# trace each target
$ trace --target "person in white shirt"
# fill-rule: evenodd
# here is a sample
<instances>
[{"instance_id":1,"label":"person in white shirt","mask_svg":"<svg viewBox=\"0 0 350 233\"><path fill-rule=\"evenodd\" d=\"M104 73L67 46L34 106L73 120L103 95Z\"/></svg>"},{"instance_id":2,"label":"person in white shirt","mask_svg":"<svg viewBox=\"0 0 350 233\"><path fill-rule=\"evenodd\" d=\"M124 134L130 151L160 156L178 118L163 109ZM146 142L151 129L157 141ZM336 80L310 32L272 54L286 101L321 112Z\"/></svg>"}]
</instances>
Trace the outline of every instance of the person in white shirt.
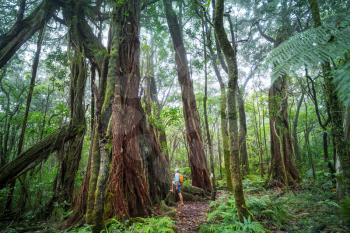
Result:
<instances>
[{"instance_id":1,"label":"person in white shirt","mask_svg":"<svg viewBox=\"0 0 350 233\"><path fill-rule=\"evenodd\" d=\"M176 167L175 172L174 179L173 179L171 192L173 192L173 189L175 185L176 191L178 193L180 201L180 205L184 206L183 197L181 192L181 188L180 175L178 167L177 169Z\"/></svg>"}]
</instances>

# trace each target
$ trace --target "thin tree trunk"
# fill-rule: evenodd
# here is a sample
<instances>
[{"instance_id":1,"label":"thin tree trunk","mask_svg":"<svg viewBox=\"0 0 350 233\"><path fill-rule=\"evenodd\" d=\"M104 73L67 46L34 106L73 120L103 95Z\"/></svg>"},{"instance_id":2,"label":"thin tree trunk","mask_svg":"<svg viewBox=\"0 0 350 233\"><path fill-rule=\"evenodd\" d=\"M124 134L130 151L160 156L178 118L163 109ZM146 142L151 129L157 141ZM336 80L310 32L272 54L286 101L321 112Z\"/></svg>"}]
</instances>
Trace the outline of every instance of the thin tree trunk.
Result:
<instances>
[{"instance_id":1,"label":"thin tree trunk","mask_svg":"<svg viewBox=\"0 0 350 233\"><path fill-rule=\"evenodd\" d=\"M307 152L307 156L309 160L310 165L312 172L313 179L316 180L316 175L314 163L312 154L310 148L310 141L309 137L311 129L309 126L308 121L308 108L306 102L305 103L305 112L306 116L305 127L305 143Z\"/></svg>"},{"instance_id":2,"label":"thin tree trunk","mask_svg":"<svg viewBox=\"0 0 350 233\"><path fill-rule=\"evenodd\" d=\"M262 153L263 155L262 146L262 145L260 133L259 131L260 127L259 120L260 122L260 111L257 112L256 109L255 104L253 101L253 106L254 124L255 134L257 143L259 159L259 168L261 177L263 177L265 172L264 169L264 163ZM256 118L257 114L259 117L259 119ZM259 105L258 101L257 102L257 106L258 104ZM258 98L255 99L258 100ZM256 107L259 108L258 106Z\"/></svg>"},{"instance_id":3,"label":"thin tree trunk","mask_svg":"<svg viewBox=\"0 0 350 233\"><path fill-rule=\"evenodd\" d=\"M21 154L24 145L25 133L27 126L28 119L30 108L32 98L35 85L40 56L42 44L44 36L45 27L43 27L40 31L38 37L36 52L34 58L32 67L31 78L28 92L27 96L25 112L24 115L21 129L19 139L17 151L17 155ZM25 175L21 178L21 194L20 198L18 202L18 207L17 209L23 211L26 203L26 196L25 198L26 188L24 187L25 183L26 177Z\"/></svg>"},{"instance_id":4,"label":"thin tree trunk","mask_svg":"<svg viewBox=\"0 0 350 233\"><path fill-rule=\"evenodd\" d=\"M232 47L227 37L224 27L223 23L224 5L224 0L219 0L215 6L214 23L215 32L221 48L224 54L227 66L228 66L228 76L229 80L228 85L227 101L228 113L228 122L230 143L231 161L232 177L233 187L237 210L239 219L242 221L250 215L246 207L243 189L241 174L240 170L239 151L239 142L237 105L236 96L237 98L238 76L236 51L236 47Z\"/></svg>"},{"instance_id":5,"label":"thin tree trunk","mask_svg":"<svg viewBox=\"0 0 350 233\"><path fill-rule=\"evenodd\" d=\"M220 139L219 126L217 129L217 146L219 162L219 169L220 179L221 181L223 177L222 172L222 156L221 143Z\"/></svg>"},{"instance_id":6,"label":"thin tree trunk","mask_svg":"<svg viewBox=\"0 0 350 233\"><path fill-rule=\"evenodd\" d=\"M293 130L292 128L293 137L294 153L295 151L296 160L300 162L301 161L300 148L298 140L298 131L297 133L298 127L299 115L302 103L304 100L304 92L302 92L302 94L299 99L297 105L296 112L293 121Z\"/></svg>"},{"instance_id":7,"label":"thin tree trunk","mask_svg":"<svg viewBox=\"0 0 350 233\"><path fill-rule=\"evenodd\" d=\"M212 141L210 133L208 118L207 100L208 98L208 81L207 60L207 47L206 34L208 34L207 26L204 21L204 17L205 16L201 15L202 19L202 38L203 42L204 64L204 74L205 78L204 89L204 97L203 101L204 117L206 133L206 135L208 146L209 153L210 167L211 172L212 188L211 199L215 201L216 195L216 181L214 163L214 158ZM206 12L202 12L203 15Z\"/></svg>"},{"instance_id":8,"label":"thin tree trunk","mask_svg":"<svg viewBox=\"0 0 350 233\"><path fill-rule=\"evenodd\" d=\"M220 86L220 128L222 140L222 145L224 157L224 165L226 181L226 184L229 191L233 191L232 184L230 165L229 139L228 135L227 116L226 112L227 110L226 102L227 104L226 92L226 88L219 70L217 63L216 55L214 53L212 46L211 33L207 33L207 43L210 55L211 62L213 66L216 76ZM217 52L219 57L220 48L217 44ZM221 62L226 65L224 61ZM219 43L216 41L215 39L216 43Z\"/></svg>"},{"instance_id":9,"label":"thin tree trunk","mask_svg":"<svg viewBox=\"0 0 350 233\"><path fill-rule=\"evenodd\" d=\"M240 130L239 128L240 136L240 155L242 167L242 172L243 176L248 174L249 172L249 162L247 148L246 140L247 132L246 116L245 111L245 106L243 94L244 90L242 87L242 89L238 89L238 93L237 98L238 102L239 116Z\"/></svg>"}]
</instances>

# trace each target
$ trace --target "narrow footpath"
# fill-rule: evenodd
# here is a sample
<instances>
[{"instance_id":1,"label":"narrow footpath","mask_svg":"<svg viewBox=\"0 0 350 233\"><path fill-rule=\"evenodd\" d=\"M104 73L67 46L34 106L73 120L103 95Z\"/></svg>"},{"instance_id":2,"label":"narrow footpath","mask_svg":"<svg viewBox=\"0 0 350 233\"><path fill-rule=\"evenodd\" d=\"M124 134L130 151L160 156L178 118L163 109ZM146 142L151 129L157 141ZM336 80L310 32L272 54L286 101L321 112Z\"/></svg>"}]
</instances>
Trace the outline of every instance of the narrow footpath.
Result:
<instances>
[{"instance_id":1,"label":"narrow footpath","mask_svg":"<svg viewBox=\"0 0 350 233\"><path fill-rule=\"evenodd\" d=\"M208 210L209 212L209 206L208 202L185 202L185 206L180 206L177 208L176 219L176 224L175 229L177 233L194 233L199 232L200 225L206 221Z\"/></svg>"}]
</instances>

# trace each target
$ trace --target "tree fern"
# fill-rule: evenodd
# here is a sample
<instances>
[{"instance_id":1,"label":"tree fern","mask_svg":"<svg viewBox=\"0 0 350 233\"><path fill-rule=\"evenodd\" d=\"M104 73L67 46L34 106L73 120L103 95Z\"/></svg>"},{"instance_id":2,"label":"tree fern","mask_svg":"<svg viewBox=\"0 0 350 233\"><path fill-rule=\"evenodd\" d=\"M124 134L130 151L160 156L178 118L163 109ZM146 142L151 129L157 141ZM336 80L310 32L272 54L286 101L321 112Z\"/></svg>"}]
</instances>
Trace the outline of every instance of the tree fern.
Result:
<instances>
[{"instance_id":1,"label":"tree fern","mask_svg":"<svg viewBox=\"0 0 350 233\"><path fill-rule=\"evenodd\" d=\"M273 66L273 76L278 77L286 73L290 73L306 66L316 66L320 64L331 60L336 61L345 60L350 51L350 16L343 17L331 18L323 25L319 27L309 29L293 36L276 48L272 50L264 62ZM349 105L350 103L350 63L348 60L344 65L338 66L336 70L333 73L339 94L339 95L343 102Z\"/></svg>"}]
</instances>

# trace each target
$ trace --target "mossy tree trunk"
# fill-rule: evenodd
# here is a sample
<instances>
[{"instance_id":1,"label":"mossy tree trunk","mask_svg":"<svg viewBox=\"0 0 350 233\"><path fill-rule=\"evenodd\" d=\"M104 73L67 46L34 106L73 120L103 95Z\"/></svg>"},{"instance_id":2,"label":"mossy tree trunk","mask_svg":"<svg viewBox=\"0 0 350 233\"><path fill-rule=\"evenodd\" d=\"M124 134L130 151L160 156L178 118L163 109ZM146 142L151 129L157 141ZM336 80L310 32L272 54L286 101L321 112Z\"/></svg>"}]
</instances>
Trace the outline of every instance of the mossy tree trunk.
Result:
<instances>
[{"instance_id":1,"label":"mossy tree trunk","mask_svg":"<svg viewBox=\"0 0 350 233\"><path fill-rule=\"evenodd\" d=\"M220 131L222 139L222 144L224 159L224 169L226 180L226 184L229 191L232 191L232 183L230 165L230 159L229 142L227 122L227 113L226 115L227 110L226 103L227 105L226 90L226 86L224 82L218 67L217 62L217 56L219 56L220 48L218 44L216 46L218 51L217 50L217 55L215 55L212 44L211 34L207 33L207 43L210 56L211 62L213 66L215 74L220 86ZM217 40L214 42L218 43ZM222 63L224 64L224 60Z\"/></svg>"},{"instance_id":2,"label":"mossy tree trunk","mask_svg":"<svg viewBox=\"0 0 350 233\"><path fill-rule=\"evenodd\" d=\"M204 16L205 12L203 11L201 12L202 28L203 52L204 54L204 80L205 78L204 87L204 94L203 105L204 113L205 127L206 135L208 146L209 153L210 167L212 186L211 199L215 201L216 195L216 182L215 169L214 158L213 149L212 138L210 132L208 116L208 108L207 104L208 96L208 73L207 60L208 62L207 53L207 39L206 35L209 34L207 25L205 21Z\"/></svg>"},{"instance_id":3,"label":"mossy tree trunk","mask_svg":"<svg viewBox=\"0 0 350 233\"><path fill-rule=\"evenodd\" d=\"M244 197L241 173L240 169L239 148L238 118L237 107L237 99L238 84L238 75L236 51L236 47L232 47L230 42L225 31L223 22L224 8L224 0L220 0L216 2L214 18L214 24L215 32L221 48L224 54L228 70L228 80L229 78L228 87L227 97L228 117L228 121L230 145L229 144L230 152L233 189L236 205L238 213L238 216L241 221L249 216L249 213L246 206Z\"/></svg>"},{"instance_id":4,"label":"mossy tree trunk","mask_svg":"<svg viewBox=\"0 0 350 233\"><path fill-rule=\"evenodd\" d=\"M72 204L73 199L74 185L76 174L78 170L81 157L82 149L86 126L84 96L87 77L87 66L85 58L84 46L79 37L79 22L84 14L83 5L82 1L76 1L70 4L69 12L65 5L64 18L69 28L69 39L72 52L70 60L71 67L70 68L71 75L70 82L70 125L81 129L80 134L78 134L76 138L68 143L62 151L63 154L60 155L60 167L55 180L54 196L51 202L67 203L66 209Z\"/></svg>"},{"instance_id":5,"label":"mossy tree trunk","mask_svg":"<svg viewBox=\"0 0 350 233\"><path fill-rule=\"evenodd\" d=\"M240 144L240 158L242 169L242 174L246 176L249 172L249 163L247 147L246 139L247 135L247 128L246 117L245 108L244 95L243 97L244 92L244 88L239 88L238 91L237 98L238 102L239 118L239 123L240 128L239 129L240 141L239 146Z\"/></svg>"},{"instance_id":6,"label":"mossy tree trunk","mask_svg":"<svg viewBox=\"0 0 350 233\"><path fill-rule=\"evenodd\" d=\"M113 25L120 28L120 33L117 35L118 39L118 46L112 48L112 56L116 53L116 59L114 63L110 62L110 71L113 65L113 72L115 72L115 82L114 97L112 107L112 119L111 123L112 137L112 160L108 186L109 194L107 198L107 203L109 207L110 214L120 217L139 216L151 214L151 208L152 200L161 198L165 194L164 190L168 183L164 163L166 159L161 153L154 134L147 126L146 117L141 105L139 93L140 81L140 72L139 68L140 62L140 43L139 39L140 27L140 14L141 8L139 0L124 2L121 6L117 6L116 15Z\"/></svg>"},{"instance_id":7,"label":"mossy tree trunk","mask_svg":"<svg viewBox=\"0 0 350 233\"><path fill-rule=\"evenodd\" d=\"M294 162L294 155L292 142L288 120L288 106L287 83L287 77L283 76L274 81L269 91L269 105L270 127L271 149L271 162L270 166L268 186L273 187L283 187L287 186L296 187L300 181L299 174Z\"/></svg>"},{"instance_id":8,"label":"mossy tree trunk","mask_svg":"<svg viewBox=\"0 0 350 233\"><path fill-rule=\"evenodd\" d=\"M245 84L241 87L237 87L237 99L239 118L239 141L240 161L242 169L242 174L244 175L248 174L249 170L249 164L247 148L246 141L247 130L246 121L245 107L244 98L245 86L247 82L245 82ZM236 43L236 39L234 27L230 14L226 14L227 20L228 19L232 43ZM237 43L235 46L237 47Z\"/></svg>"}]
</instances>

